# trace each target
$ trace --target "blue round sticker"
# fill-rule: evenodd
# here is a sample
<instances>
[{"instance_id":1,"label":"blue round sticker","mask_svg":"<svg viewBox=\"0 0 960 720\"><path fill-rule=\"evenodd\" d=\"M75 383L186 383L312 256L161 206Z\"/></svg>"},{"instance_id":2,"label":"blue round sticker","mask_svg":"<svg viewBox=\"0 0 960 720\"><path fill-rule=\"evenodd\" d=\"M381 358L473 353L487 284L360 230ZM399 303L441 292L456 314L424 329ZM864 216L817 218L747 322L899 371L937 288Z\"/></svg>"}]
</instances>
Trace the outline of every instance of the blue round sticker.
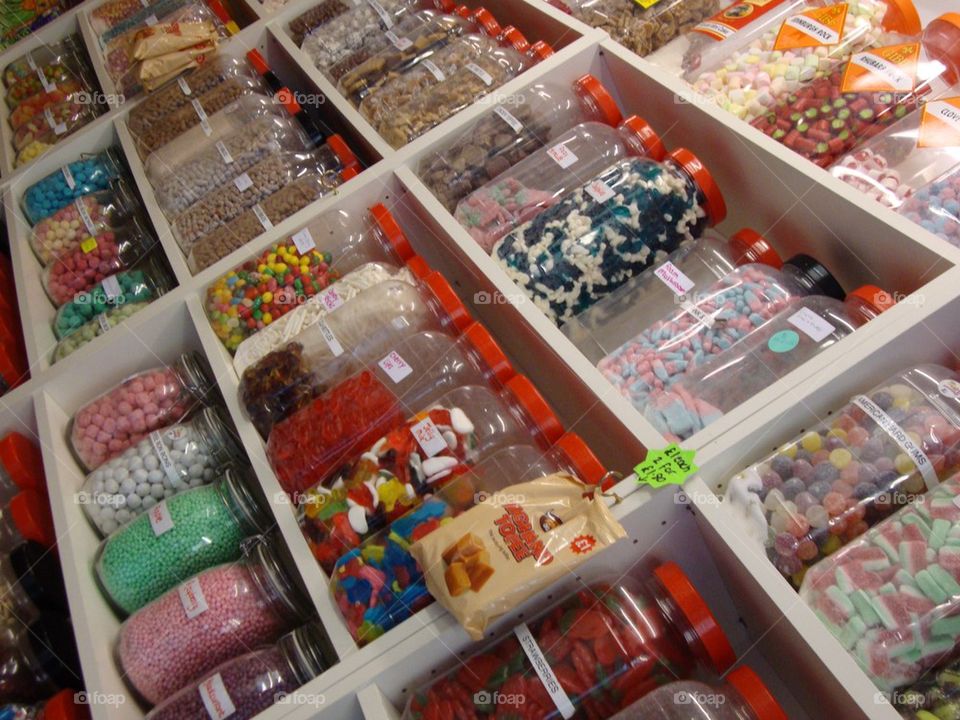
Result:
<instances>
[{"instance_id":1,"label":"blue round sticker","mask_svg":"<svg viewBox=\"0 0 960 720\"><path fill-rule=\"evenodd\" d=\"M768 341L768 348L774 352L779 353L785 353L794 349L799 344L799 336L795 331L789 330L783 330L774 334Z\"/></svg>"}]
</instances>

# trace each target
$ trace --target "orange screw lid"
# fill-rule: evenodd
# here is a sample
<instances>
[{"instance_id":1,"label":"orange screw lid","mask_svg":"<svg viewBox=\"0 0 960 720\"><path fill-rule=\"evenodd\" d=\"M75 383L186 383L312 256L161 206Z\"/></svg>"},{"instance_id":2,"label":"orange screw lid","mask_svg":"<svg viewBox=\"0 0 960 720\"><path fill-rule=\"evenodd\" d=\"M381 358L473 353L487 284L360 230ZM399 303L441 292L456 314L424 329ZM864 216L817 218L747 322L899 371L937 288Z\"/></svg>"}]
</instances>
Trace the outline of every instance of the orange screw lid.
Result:
<instances>
[{"instance_id":1,"label":"orange screw lid","mask_svg":"<svg viewBox=\"0 0 960 720\"><path fill-rule=\"evenodd\" d=\"M845 300L856 299L869 308L879 314L893 307L896 303L894 296L890 293L877 286L868 284L858 287L847 294Z\"/></svg>"},{"instance_id":2,"label":"orange screw lid","mask_svg":"<svg viewBox=\"0 0 960 720\"><path fill-rule=\"evenodd\" d=\"M912 0L886 0L887 6L887 11L884 16L882 23L883 28L889 31L893 31L912 36L921 34L922 26L919 14Z\"/></svg>"},{"instance_id":3,"label":"orange screw lid","mask_svg":"<svg viewBox=\"0 0 960 720\"><path fill-rule=\"evenodd\" d=\"M425 260L420 255L414 255L408 259L405 264L413 276L420 281L424 280L433 270Z\"/></svg>"},{"instance_id":4,"label":"orange screw lid","mask_svg":"<svg viewBox=\"0 0 960 720\"><path fill-rule=\"evenodd\" d=\"M91 717L87 706L76 701L73 689L64 689L53 696L43 705L43 720L87 720Z\"/></svg>"},{"instance_id":5,"label":"orange screw lid","mask_svg":"<svg viewBox=\"0 0 960 720\"><path fill-rule=\"evenodd\" d=\"M578 434L571 432L566 432L553 446L560 449L570 462L579 478L589 484L596 485L606 476L606 469Z\"/></svg>"},{"instance_id":6,"label":"orange screw lid","mask_svg":"<svg viewBox=\"0 0 960 720\"><path fill-rule=\"evenodd\" d=\"M456 6L454 0L435 0L434 4L437 9L445 13L452 13Z\"/></svg>"},{"instance_id":7,"label":"orange screw lid","mask_svg":"<svg viewBox=\"0 0 960 720\"><path fill-rule=\"evenodd\" d=\"M501 36L501 41L509 44L521 54L527 54L531 49L531 45L523 34L513 26L508 26L503 32Z\"/></svg>"},{"instance_id":8,"label":"orange screw lid","mask_svg":"<svg viewBox=\"0 0 960 720\"><path fill-rule=\"evenodd\" d=\"M464 330L464 335L468 341L497 380L501 383L505 383L516 374L514 369L506 355L486 328L478 322L473 322Z\"/></svg>"},{"instance_id":9,"label":"orange screw lid","mask_svg":"<svg viewBox=\"0 0 960 720\"><path fill-rule=\"evenodd\" d=\"M25 489L10 500L9 510L14 524L24 539L37 542L48 548L53 546L56 540L51 513L46 497L33 490Z\"/></svg>"},{"instance_id":10,"label":"orange screw lid","mask_svg":"<svg viewBox=\"0 0 960 720\"><path fill-rule=\"evenodd\" d=\"M499 23L490 11L482 6L472 13L470 19L474 21L486 35L496 38L501 35L502 29Z\"/></svg>"},{"instance_id":11,"label":"orange screw lid","mask_svg":"<svg viewBox=\"0 0 960 720\"><path fill-rule=\"evenodd\" d=\"M0 440L0 463L16 485L23 489L32 489L42 492L46 492L44 471L40 449L30 439L18 432L14 431L9 433Z\"/></svg>"},{"instance_id":12,"label":"orange screw lid","mask_svg":"<svg viewBox=\"0 0 960 720\"><path fill-rule=\"evenodd\" d=\"M532 45L528 54L539 62L545 60L555 54L554 49L547 43L543 41L537 41Z\"/></svg>"},{"instance_id":13,"label":"orange screw lid","mask_svg":"<svg viewBox=\"0 0 960 720\"><path fill-rule=\"evenodd\" d=\"M338 134L334 134L327 138L326 143L338 158L345 169L359 166L359 161L344 139Z\"/></svg>"},{"instance_id":14,"label":"orange screw lid","mask_svg":"<svg viewBox=\"0 0 960 720\"><path fill-rule=\"evenodd\" d=\"M445 278L438 272L434 271L424 278L424 283L432 293L434 297L453 324L457 332L461 332L474 321L469 312Z\"/></svg>"},{"instance_id":15,"label":"orange screw lid","mask_svg":"<svg viewBox=\"0 0 960 720\"><path fill-rule=\"evenodd\" d=\"M745 702L752 712L756 720L787 720L787 716L761 679L753 670L746 666L742 666L730 672L724 680L735 689Z\"/></svg>"},{"instance_id":16,"label":"orange screw lid","mask_svg":"<svg viewBox=\"0 0 960 720\"><path fill-rule=\"evenodd\" d=\"M258 74L258 75L262 76L270 72L269 66L260 52L256 49L252 49L247 54L247 58Z\"/></svg>"},{"instance_id":17,"label":"orange screw lid","mask_svg":"<svg viewBox=\"0 0 960 720\"><path fill-rule=\"evenodd\" d=\"M341 183L345 183L359 175L359 171L356 166L351 166L344 169L339 173L341 181Z\"/></svg>"},{"instance_id":18,"label":"orange screw lid","mask_svg":"<svg viewBox=\"0 0 960 720\"><path fill-rule=\"evenodd\" d=\"M296 115L302 111L302 109L296 100L292 91L288 87L283 87L276 93L275 97L283 106L288 113L292 116Z\"/></svg>"},{"instance_id":19,"label":"orange screw lid","mask_svg":"<svg viewBox=\"0 0 960 720\"><path fill-rule=\"evenodd\" d=\"M951 85L960 80L960 13L954 12L948 12L937 17L928 24L923 33L923 47L930 57L943 63L946 67L945 81Z\"/></svg>"},{"instance_id":20,"label":"orange screw lid","mask_svg":"<svg viewBox=\"0 0 960 720\"><path fill-rule=\"evenodd\" d=\"M614 127L621 123L622 115L616 101L602 83L594 75L586 74L575 80L574 87L579 94L589 99L599 113L599 119L603 122Z\"/></svg>"},{"instance_id":21,"label":"orange screw lid","mask_svg":"<svg viewBox=\"0 0 960 720\"><path fill-rule=\"evenodd\" d=\"M4 347L0 347L0 379L7 388L11 389L19 385L23 380L23 374L18 367L16 362L11 353L12 348Z\"/></svg>"},{"instance_id":22,"label":"orange screw lid","mask_svg":"<svg viewBox=\"0 0 960 720\"><path fill-rule=\"evenodd\" d=\"M459 5L455 8L454 12L464 18L468 20L472 20L473 13L467 6L463 5Z\"/></svg>"},{"instance_id":23,"label":"orange screw lid","mask_svg":"<svg viewBox=\"0 0 960 720\"><path fill-rule=\"evenodd\" d=\"M720 223L726 216L727 210L723 196L715 182L712 175L703 163L690 151L685 148L678 148L668 155L687 172L698 186L703 194L705 199L704 209L707 215L708 222L711 226Z\"/></svg>"},{"instance_id":24,"label":"orange screw lid","mask_svg":"<svg viewBox=\"0 0 960 720\"><path fill-rule=\"evenodd\" d=\"M778 269L782 268L783 260L766 239L755 230L748 228L743 228L730 237L728 244L734 256L735 264L739 265L753 263L760 263Z\"/></svg>"},{"instance_id":25,"label":"orange screw lid","mask_svg":"<svg viewBox=\"0 0 960 720\"><path fill-rule=\"evenodd\" d=\"M564 428L546 401L528 378L522 375L516 375L505 384L509 391L529 416L548 444L552 445L557 442L564 433Z\"/></svg>"},{"instance_id":26,"label":"orange screw lid","mask_svg":"<svg viewBox=\"0 0 960 720\"><path fill-rule=\"evenodd\" d=\"M659 162L663 160L666 155L665 149L659 136L645 120L634 115L629 117L620 125L620 129L624 133L628 148L632 153L649 157Z\"/></svg>"},{"instance_id":27,"label":"orange screw lid","mask_svg":"<svg viewBox=\"0 0 960 720\"><path fill-rule=\"evenodd\" d=\"M383 204L380 203L369 209L379 232L386 240L392 250L402 263L412 258L415 254L405 234L392 214Z\"/></svg>"}]
</instances>

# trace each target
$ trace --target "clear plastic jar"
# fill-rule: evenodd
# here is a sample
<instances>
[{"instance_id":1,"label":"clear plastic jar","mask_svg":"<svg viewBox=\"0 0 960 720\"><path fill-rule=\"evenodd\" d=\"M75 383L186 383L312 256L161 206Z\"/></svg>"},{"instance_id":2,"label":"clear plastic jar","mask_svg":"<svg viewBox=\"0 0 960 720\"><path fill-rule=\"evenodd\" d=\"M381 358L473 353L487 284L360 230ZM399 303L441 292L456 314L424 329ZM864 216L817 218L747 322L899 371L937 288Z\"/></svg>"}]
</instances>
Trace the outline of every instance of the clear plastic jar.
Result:
<instances>
[{"instance_id":1,"label":"clear plastic jar","mask_svg":"<svg viewBox=\"0 0 960 720\"><path fill-rule=\"evenodd\" d=\"M960 389L960 375L937 365L919 365L897 374L865 393L855 397L824 420L730 480L725 502L744 522L744 531L763 545L776 568L799 587L806 572L820 560L827 557L902 506L907 505L960 468L960 401L956 390Z\"/></svg>"},{"instance_id":2,"label":"clear plastic jar","mask_svg":"<svg viewBox=\"0 0 960 720\"><path fill-rule=\"evenodd\" d=\"M768 111L753 121L754 126L821 167L829 167L861 143L921 107L924 101L937 100L949 94L953 84L960 80L960 14L949 13L931 21L919 42L908 42L911 38L893 37L853 54L845 65L837 67L825 76L806 83L789 95L778 98ZM897 77L891 81L891 72Z\"/></svg>"},{"instance_id":3,"label":"clear plastic jar","mask_svg":"<svg viewBox=\"0 0 960 720\"><path fill-rule=\"evenodd\" d=\"M937 179L915 192L898 210L901 214L931 232L956 246L960 246L960 171L960 165L956 165Z\"/></svg>"},{"instance_id":4,"label":"clear plastic jar","mask_svg":"<svg viewBox=\"0 0 960 720\"><path fill-rule=\"evenodd\" d=\"M184 354L170 365L164 365L134 374L79 409L71 422L69 433L71 447L80 463L88 472L147 437L149 433L179 421L200 405L211 403L217 394L213 392L216 385L206 361L198 354Z\"/></svg>"},{"instance_id":5,"label":"clear plastic jar","mask_svg":"<svg viewBox=\"0 0 960 720\"><path fill-rule=\"evenodd\" d=\"M31 489L42 493L46 492L45 474L40 450L34 442L19 432L12 431L0 438L0 502L5 502L23 489Z\"/></svg>"},{"instance_id":6,"label":"clear plastic jar","mask_svg":"<svg viewBox=\"0 0 960 720\"><path fill-rule=\"evenodd\" d=\"M104 595L122 615L131 614L190 577L214 565L236 561L241 557L241 543L245 537L265 531L267 520L264 511L259 508L247 485L252 481L228 468L218 483L188 490L161 501L107 537L98 548L94 564L97 580Z\"/></svg>"},{"instance_id":7,"label":"clear plastic jar","mask_svg":"<svg viewBox=\"0 0 960 720\"><path fill-rule=\"evenodd\" d=\"M419 163L418 175L451 213L461 200L560 136L578 123L597 121L612 126L618 125L622 119L617 104L599 80L588 73L570 85L540 83L503 99L452 142L425 156Z\"/></svg>"},{"instance_id":8,"label":"clear plastic jar","mask_svg":"<svg viewBox=\"0 0 960 720\"><path fill-rule=\"evenodd\" d=\"M549 718L557 714L557 704L540 681L530 654L549 666L559 684L558 699L565 696L564 715L570 718L605 717L629 705L659 686L702 673L704 665L721 674L735 662L733 649L702 597L675 563L659 565L644 583L628 576L612 581L601 581L565 597L531 621L526 622L411 695L402 720L429 720L437 716L436 709L464 707L464 714L482 711L521 711L527 718Z\"/></svg>"},{"instance_id":9,"label":"clear plastic jar","mask_svg":"<svg viewBox=\"0 0 960 720\"><path fill-rule=\"evenodd\" d=\"M642 413L654 392L668 390L679 380L714 356L724 352L804 295L823 294L836 298L843 297L843 290L826 268L809 256L799 255L790 259L778 270L766 265L750 264L740 266L661 318L648 324L648 318L633 326L645 328L601 359L597 366L610 383Z\"/></svg>"},{"instance_id":10,"label":"clear plastic jar","mask_svg":"<svg viewBox=\"0 0 960 720\"><path fill-rule=\"evenodd\" d=\"M93 120L98 115L97 106L88 102L77 93L72 91L68 93L55 90L50 98L44 100L49 102L40 112L24 122L13 133L12 145L18 156L31 144L43 144L52 146Z\"/></svg>"},{"instance_id":11,"label":"clear plastic jar","mask_svg":"<svg viewBox=\"0 0 960 720\"><path fill-rule=\"evenodd\" d=\"M148 306L150 302L135 302L111 308L82 324L71 333L59 341L54 349L51 359L51 363L58 362L82 347L92 340L107 332L113 327Z\"/></svg>"},{"instance_id":12,"label":"clear plastic jar","mask_svg":"<svg viewBox=\"0 0 960 720\"><path fill-rule=\"evenodd\" d=\"M359 4L353 0L323 0L321 3L295 17L288 25L287 31L295 43L299 47L306 35L316 28L331 21L339 15Z\"/></svg>"},{"instance_id":13,"label":"clear plastic jar","mask_svg":"<svg viewBox=\"0 0 960 720\"><path fill-rule=\"evenodd\" d=\"M454 212L455 217L485 251L490 252L498 240L522 224L531 220L583 184L585 179L593 178L626 156L649 157L658 162L664 160L665 152L659 137L645 121L636 116L631 116L616 128L597 122L588 122L577 125L564 132L548 147L542 147L460 201Z\"/></svg>"},{"instance_id":14,"label":"clear plastic jar","mask_svg":"<svg viewBox=\"0 0 960 720\"><path fill-rule=\"evenodd\" d=\"M301 50L306 54L317 68L323 70L333 65L360 47L366 38L371 35L390 30L406 16L416 11L419 3L414 0L361 0L352 8L314 29L305 37L300 45Z\"/></svg>"},{"instance_id":15,"label":"clear plastic jar","mask_svg":"<svg viewBox=\"0 0 960 720\"><path fill-rule=\"evenodd\" d=\"M76 692L71 687L61 691L44 701L30 705L26 705L19 703L0 705L0 718L7 720L84 720L87 716L85 708L76 701ZM139 0L134 0L139 8Z\"/></svg>"},{"instance_id":16,"label":"clear plastic jar","mask_svg":"<svg viewBox=\"0 0 960 720\"><path fill-rule=\"evenodd\" d=\"M19 594L19 598L4 598L11 600L11 607L34 608L40 612L63 613L69 612L64 579L57 552L51 552L50 548L31 540L26 540L15 548L6 556L2 556L2 562L5 566L0 573L3 584ZM18 625L30 621L24 616L19 616ZM11 611L9 606L3 612Z\"/></svg>"},{"instance_id":17,"label":"clear plastic jar","mask_svg":"<svg viewBox=\"0 0 960 720\"><path fill-rule=\"evenodd\" d=\"M20 80L29 76L35 75L38 69L70 57L75 57L82 52L83 43L79 35L68 35L59 41L46 45L41 45L8 64L3 71L3 81L4 87L10 87L14 85Z\"/></svg>"},{"instance_id":18,"label":"clear plastic jar","mask_svg":"<svg viewBox=\"0 0 960 720\"><path fill-rule=\"evenodd\" d=\"M438 273L432 273L418 287L402 281L391 280L363 291L328 314L325 319L297 333L281 348L272 352L244 372L240 381L240 400L248 416L265 438L274 424L305 406L336 383L361 369L370 361L379 360L399 337L424 330L443 329L458 333L471 323L470 315L447 282Z\"/></svg>"},{"instance_id":19,"label":"clear plastic jar","mask_svg":"<svg viewBox=\"0 0 960 720\"><path fill-rule=\"evenodd\" d=\"M238 438L220 408L206 408L191 419L154 431L118 456L101 465L87 477L81 491L84 509L89 520L103 537L161 501L183 491L213 482L228 463L243 457Z\"/></svg>"},{"instance_id":20,"label":"clear plastic jar","mask_svg":"<svg viewBox=\"0 0 960 720\"><path fill-rule=\"evenodd\" d=\"M220 565L204 570L134 613L121 625L116 648L117 665L124 678L139 695L153 706L200 679L218 665L251 649L272 643L307 618L309 602L291 580L291 574L274 545L283 541L279 536L258 536L245 540L241 562Z\"/></svg>"},{"instance_id":21,"label":"clear plastic jar","mask_svg":"<svg viewBox=\"0 0 960 720\"><path fill-rule=\"evenodd\" d=\"M20 581L11 561L5 554L0 557L0 627L22 624L28 625L38 617L40 612L27 590Z\"/></svg>"},{"instance_id":22,"label":"clear plastic jar","mask_svg":"<svg viewBox=\"0 0 960 720\"><path fill-rule=\"evenodd\" d=\"M684 440L715 421L840 340L893 305L892 296L875 286L863 286L848 294L844 303L830 297L812 296L797 298L760 327L751 332L731 350L714 355L687 373L667 390L653 392L644 405L643 414L659 430L672 439Z\"/></svg>"},{"instance_id":23,"label":"clear plastic jar","mask_svg":"<svg viewBox=\"0 0 960 720\"><path fill-rule=\"evenodd\" d=\"M5 505L0 508L0 553L6 554L22 543L29 540L50 548L56 543L56 539L49 503L46 496L34 490L22 490Z\"/></svg>"},{"instance_id":24,"label":"clear plastic jar","mask_svg":"<svg viewBox=\"0 0 960 720\"><path fill-rule=\"evenodd\" d=\"M17 143L18 132L32 121L33 130L24 130L24 132L36 132L45 113L49 108L53 114L53 107L69 103L76 103L89 102L89 98L82 98L80 93L84 93L89 89L90 85L82 75L77 76L47 87L47 89L23 99L17 107L10 112L8 119L11 129L15 131L14 139ZM51 116L60 115L59 111Z\"/></svg>"},{"instance_id":25,"label":"clear plastic jar","mask_svg":"<svg viewBox=\"0 0 960 720\"><path fill-rule=\"evenodd\" d=\"M21 205L25 218L33 225L74 201L77 197L109 188L113 180L122 173L124 165L117 150L112 148L95 155L82 156L81 159L64 166L28 187L23 196Z\"/></svg>"},{"instance_id":26,"label":"clear plastic jar","mask_svg":"<svg viewBox=\"0 0 960 720\"><path fill-rule=\"evenodd\" d=\"M184 688L148 713L145 720L181 720L204 717L212 698L219 706L231 708L230 720L251 720L323 672L337 661L320 624L310 624L297 629L281 638L274 646L257 649L224 662L201 682Z\"/></svg>"},{"instance_id":27,"label":"clear plastic jar","mask_svg":"<svg viewBox=\"0 0 960 720\"><path fill-rule=\"evenodd\" d=\"M52 59L43 65L37 65L36 71L20 78L7 87L4 98L8 107L13 112L21 103L29 98L48 92L55 87L71 81L76 82L84 71L85 61L74 52Z\"/></svg>"},{"instance_id":28,"label":"clear plastic jar","mask_svg":"<svg viewBox=\"0 0 960 720\"><path fill-rule=\"evenodd\" d=\"M316 558L325 566L325 557L340 556L331 573L331 591L353 637L362 645L370 642L432 602L426 588L421 568L408 551L411 544L451 518L472 507L478 502L510 485L562 471L568 472L592 484L598 484L605 475L604 467L576 434L566 433L544 452L543 445L499 445L471 466L463 463L453 468L441 488L412 505L407 512L364 538L352 535L345 526L326 538L316 533L323 528L308 515L300 521ZM328 516L331 497L327 495L319 509L320 516Z\"/></svg>"},{"instance_id":29,"label":"clear plastic jar","mask_svg":"<svg viewBox=\"0 0 960 720\"><path fill-rule=\"evenodd\" d=\"M0 703L15 699L30 702L48 697L59 689L76 683L77 679L82 677L72 626L68 617L57 614L45 613L29 625L19 624L0 634L0 655L5 659L0 668Z\"/></svg>"},{"instance_id":30,"label":"clear plastic jar","mask_svg":"<svg viewBox=\"0 0 960 720\"><path fill-rule=\"evenodd\" d=\"M707 228L723 220L727 209L708 169L686 148L672 151L662 163L648 158L625 158L560 198L557 202L501 239L493 249L493 258L547 316L558 325L569 320L687 242L699 237ZM575 254L566 250L575 246Z\"/></svg>"},{"instance_id":31,"label":"clear plastic jar","mask_svg":"<svg viewBox=\"0 0 960 720\"><path fill-rule=\"evenodd\" d=\"M960 660L954 660L938 667L917 682L897 692L893 700L894 705L904 719L911 720L937 720L954 717L960 710L960 697L958 697L958 670L960 670Z\"/></svg>"}]
</instances>

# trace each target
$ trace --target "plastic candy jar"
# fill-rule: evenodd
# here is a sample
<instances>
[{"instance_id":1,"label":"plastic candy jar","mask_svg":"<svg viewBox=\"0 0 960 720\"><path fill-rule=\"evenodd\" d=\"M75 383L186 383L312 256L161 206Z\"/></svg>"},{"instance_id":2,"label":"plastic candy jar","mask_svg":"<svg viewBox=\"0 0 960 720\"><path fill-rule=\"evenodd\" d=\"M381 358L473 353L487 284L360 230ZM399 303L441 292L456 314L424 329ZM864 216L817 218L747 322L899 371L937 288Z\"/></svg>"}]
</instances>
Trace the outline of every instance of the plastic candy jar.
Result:
<instances>
[{"instance_id":1,"label":"plastic candy jar","mask_svg":"<svg viewBox=\"0 0 960 720\"><path fill-rule=\"evenodd\" d=\"M909 219L952 244L960 246L960 166L959 164L928 185L915 192L900 208L899 212Z\"/></svg>"},{"instance_id":2,"label":"plastic candy jar","mask_svg":"<svg viewBox=\"0 0 960 720\"><path fill-rule=\"evenodd\" d=\"M958 694L958 669L960 669L960 661L952 661L933 671L913 685L899 691L894 698L894 706L906 720L940 720L954 716L960 709Z\"/></svg>"},{"instance_id":3,"label":"plastic candy jar","mask_svg":"<svg viewBox=\"0 0 960 720\"><path fill-rule=\"evenodd\" d=\"M250 481L228 468L219 482L185 491L160 502L107 537L100 545L95 560L95 572L102 592L124 616L137 610L193 575L213 565L235 561L241 556L241 542L244 537L265 530L266 518L245 484Z\"/></svg>"},{"instance_id":4,"label":"plastic candy jar","mask_svg":"<svg viewBox=\"0 0 960 720\"><path fill-rule=\"evenodd\" d=\"M69 688L61 691L47 700L33 705L26 705L18 703L5 705L0 705L0 718L7 720L88 720L89 713L85 706L78 704L75 700L76 692ZM138 7L140 0L136 0Z\"/></svg>"},{"instance_id":5,"label":"plastic candy jar","mask_svg":"<svg viewBox=\"0 0 960 720\"><path fill-rule=\"evenodd\" d=\"M807 569L833 553L902 506L909 503L957 470L960 462L960 401L955 390L960 376L938 365L921 365L903 371L847 403L823 421L733 478L728 485L725 504L744 521L744 531L763 544L774 565L798 587Z\"/></svg>"},{"instance_id":6,"label":"plastic candy jar","mask_svg":"<svg viewBox=\"0 0 960 720\"><path fill-rule=\"evenodd\" d=\"M243 456L238 439L219 408L205 408L192 419L154 431L119 455L101 465L85 479L81 494L87 517L102 536L108 535L133 518L150 509L157 503L182 491L212 482L226 464Z\"/></svg>"},{"instance_id":7,"label":"plastic candy jar","mask_svg":"<svg viewBox=\"0 0 960 720\"><path fill-rule=\"evenodd\" d=\"M51 363L56 363L73 353L95 338L103 334L113 327L149 305L149 302L134 302L117 307L111 308L78 327L75 331L58 342L52 355Z\"/></svg>"},{"instance_id":8,"label":"plastic candy jar","mask_svg":"<svg viewBox=\"0 0 960 720\"><path fill-rule=\"evenodd\" d=\"M183 354L172 364L143 371L128 377L115 387L80 408L72 420L69 435L71 446L78 460L88 472L135 444L155 430L177 422L202 403L209 403L215 398L209 395L216 386L207 363L199 354Z\"/></svg>"},{"instance_id":9,"label":"plastic candy jar","mask_svg":"<svg viewBox=\"0 0 960 720\"><path fill-rule=\"evenodd\" d=\"M665 152L659 137L645 121L634 115L615 129L601 123L589 122L578 125L561 134L551 146L541 148L466 197L457 205L454 215L484 250L490 252L498 240L523 223L533 219L569 193L582 185L585 179L595 177L627 155L646 157L662 162Z\"/></svg>"},{"instance_id":10,"label":"plastic candy jar","mask_svg":"<svg viewBox=\"0 0 960 720\"><path fill-rule=\"evenodd\" d=\"M314 29L330 21L334 18L350 9L353 5L342 0L323 0L321 3L297 16L288 23L287 32L299 48L304 38Z\"/></svg>"},{"instance_id":11,"label":"plastic candy jar","mask_svg":"<svg viewBox=\"0 0 960 720\"><path fill-rule=\"evenodd\" d=\"M657 567L645 584L627 576L615 582L599 582L566 597L528 623L519 624L510 635L497 640L411 696L402 720L438 720L462 715L468 718L488 709L493 698L495 712L522 711L525 717L549 718L559 711L534 667L546 662L561 686L555 696L562 704L561 712L568 718L608 717L661 686L702 672L703 664L722 674L736 660L731 645L701 596L676 564L668 563ZM526 701L517 706L517 696Z\"/></svg>"},{"instance_id":12,"label":"plastic candy jar","mask_svg":"<svg viewBox=\"0 0 960 720\"><path fill-rule=\"evenodd\" d=\"M323 672L337 660L320 625L306 625L282 637L274 646L258 649L227 661L217 667L201 682L188 686L156 707L146 716L146 720L180 720L205 717L208 713L206 709L211 701L224 708L230 708L230 720L251 720L276 702Z\"/></svg>"},{"instance_id":13,"label":"plastic candy jar","mask_svg":"<svg viewBox=\"0 0 960 720\"><path fill-rule=\"evenodd\" d=\"M643 407L644 416L669 438L686 439L734 409L892 306L894 302L890 294L874 286L863 286L849 293L844 302L824 296L810 296L797 299L730 349L713 356L687 373L666 391L654 391Z\"/></svg>"},{"instance_id":14,"label":"plastic candy jar","mask_svg":"<svg viewBox=\"0 0 960 720\"><path fill-rule=\"evenodd\" d=\"M59 169L27 188L22 198L22 208L25 216L31 224L35 224L72 202L77 197L108 188L112 180L120 175L124 166L116 149L112 148L98 154L84 157Z\"/></svg>"},{"instance_id":15,"label":"plastic candy jar","mask_svg":"<svg viewBox=\"0 0 960 720\"><path fill-rule=\"evenodd\" d=\"M638 334L604 357L598 364L600 371L633 405L643 412L653 391L667 389L710 357L724 352L790 305L795 298L809 294L823 294L836 298L843 297L843 290L826 268L809 256L799 255L788 260L780 270L761 264L741 265L696 295L695 302L671 311L664 317L649 324Z\"/></svg>"},{"instance_id":16,"label":"plastic candy jar","mask_svg":"<svg viewBox=\"0 0 960 720\"><path fill-rule=\"evenodd\" d=\"M46 488L42 457L39 449L33 441L17 431L12 431L0 438L0 502L6 502L21 490L30 489L45 493Z\"/></svg>"},{"instance_id":17,"label":"plastic candy jar","mask_svg":"<svg viewBox=\"0 0 960 720\"><path fill-rule=\"evenodd\" d=\"M0 627L5 627L17 624L29 624L38 617L40 612L27 589L22 585L10 559L0 555L0 611Z\"/></svg>"},{"instance_id":18,"label":"plastic candy jar","mask_svg":"<svg viewBox=\"0 0 960 720\"><path fill-rule=\"evenodd\" d=\"M254 648L274 642L305 619L309 602L296 587L278 552L270 547L282 539L262 536L246 540L243 560L206 569L142 608L128 618L120 628L116 651L118 666L126 681L149 703L156 704L201 678L219 664Z\"/></svg>"},{"instance_id":19,"label":"plastic candy jar","mask_svg":"<svg viewBox=\"0 0 960 720\"><path fill-rule=\"evenodd\" d=\"M0 633L0 653L5 658L0 670L0 703L16 700L31 702L48 697L59 689L76 683L82 676L72 626L66 616L46 612L28 626L19 624L6 633Z\"/></svg>"},{"instance_id":20,"label":"plastic candy jar","mask_svg":"<svg viewBox=\"0 0 960 720\"><path fill-rule=\"evenodd\" d=\"M19 80L36 73L38 69L67 57L76 56L84 48L82 39L77 35L68 35L58 41L48 45L41 45L29 51L6 66L3 71L3 81L4 87L11 87Z\"/></svg>"},{"instance_id":21,"label":"plastic candy jar","mask_svg":"<svg viewBox=\"0 0 960 720\"><path fill-rule=\"evenodd\" d=\"M462 466L453 469L439 490L412 507L410 511L364 539L359 546L344 553L339 547L335 552L342 554L330 576L334 598L353 636L360 645L370 642L432 602L419 565L408 552L409 546L448 519L468 509L482 499L512 484L545 476L558 471L567 471L588 483L598 484L605 475L604 467L576 434L566 433L544 453L542 446L524 445L502 446L470 467ZM328 538L323 545L318 544L312 531L314 521L308 516L301 521L315 555L322 563L328 547L344 539L335 535ZM328 513L325 502L319 512Z\"/></svg>"},{"instance_id":22,"label":"plastic candy jar","mask_svg":"<svg viewBox=\"0 0 960 720\"><path fill-rule=\"evenodd\" d=\"M0 508L0 553L6 554L25 541L30 540L49 548L55 544L57 539L53 524L49 503L46 496L34 490L23 490Z\"/></svg>"},{"instance_id":23,"label":"plastic candy jar","mask_svg":"<svg viewBox=\"0 0 960 720\"><path fill-rule=\"evenodd\" d=\"M726 214L725 203L710 173L690 151L677 148L662 163L649 158L629 158L620 161L559 199L556 203L500 240L493 250L493 258L551 320L559 325L576 315L679 247L681 243L695 239L708 227L722 221ZM577 253L567 252L567 247L577 247Z\"/></svg>"}]
</instances>

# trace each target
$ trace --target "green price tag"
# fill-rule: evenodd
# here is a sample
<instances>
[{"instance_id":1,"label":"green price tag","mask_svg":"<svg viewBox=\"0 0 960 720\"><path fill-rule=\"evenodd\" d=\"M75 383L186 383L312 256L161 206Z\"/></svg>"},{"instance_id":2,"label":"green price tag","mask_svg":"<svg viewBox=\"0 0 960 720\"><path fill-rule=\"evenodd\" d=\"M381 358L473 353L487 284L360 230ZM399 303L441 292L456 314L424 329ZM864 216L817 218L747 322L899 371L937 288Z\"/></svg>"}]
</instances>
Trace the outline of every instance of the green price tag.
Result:
<instances>
[{"instance_id":1,"label":"green price tag","mask_svg":"<svg viewBox=\"0 0 960 720\"><path fill-rule=\"evenodd\" d=\"M667 485L681 485L700 468L693 463L695 452L683 450L674 443L661 450L650 450L645 460L634 468L634 472L637 476L639 484L646 484L655 489L661 488Z\"/></svg>"}]
</instances>

